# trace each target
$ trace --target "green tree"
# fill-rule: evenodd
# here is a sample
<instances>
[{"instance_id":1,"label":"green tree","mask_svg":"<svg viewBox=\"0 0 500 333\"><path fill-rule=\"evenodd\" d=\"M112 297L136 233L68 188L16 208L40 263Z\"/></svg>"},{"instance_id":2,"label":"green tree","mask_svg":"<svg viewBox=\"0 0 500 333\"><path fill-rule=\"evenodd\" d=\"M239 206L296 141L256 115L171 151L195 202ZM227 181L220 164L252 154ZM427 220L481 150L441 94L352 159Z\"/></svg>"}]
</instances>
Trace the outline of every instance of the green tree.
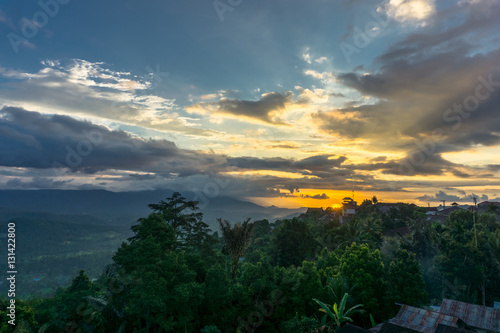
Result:
<instances>
[{"instance_id":1,"label":"green tree","mask_svg":"<svg viewBox=\"0 0 500 333\"><path fill-rule=\"evenodd\" d=\"M295 311L302 314L311 315L315 314L316 305L311 298L320 298L325 295L323 287L321 283L320 275L314 263L315 262L303 261L301 266L297 268L295 279L295 289L292 296L290 296L290 303Z\"/></svg>"},{"instance_id":2,"label":"green tree","mask_svg":"<svg viewBox=\"0 0 500 333\"><path fill-rule=\"evenodd\" d=\"M500 206L496 204L492 203L491 203L489 204L488 204L486 212L492 214L496 215L500 214Z\"/></svg>"},{"instance_id":3,"label":"green tree","mask_svg":"<svg viewBox=\"0 0 500 333\"><path fill-rule=\"evenodd\" d=\"M408 225L409 223L410 235L403 239L402 247L416 254L418 258L429 258L433 257L436 253L437 249L436 249L434 240L436 236L434 230L429 222L424 219L413 219L409 220Z\"/></svg>"},{"instance_id":4,"label":"green tree","mask_svg":"<svg viewBox=\"0 0 500 333\"><path fill-rule=\"evenodd\" d=\"M215 265L207 271L205 279L205 296L200 310L203 315L203 325L214 325L225 331L232 331L232 323L236 315L236 310L232 303L234 300L231 293L232 284L229 274L219 265Z\"/></svg>"},{"instance_id":5,"label":"green tree","mask_svg":"<svg viewBox=\"0 0 500 333\"><path fill-rule=\"evenodd\" d=\"M390 306L397 302L418 307L425 305L428 301L428 296L425 290L425 286L420 265L414 253L409 252L405 250L402 250L396 253L396 258L391 262L388 270L386 279L387 287L387 296L388 306Z\"/></svg>"},{"instance_id":6,"label":"green tree","mask_svg":"<svg viewBox=\"0 0 500 333\"><path fill-rule=\"evenodd\" d=\"M99 286L90 280L83 270L72 280L71 285L67 288L62 288L57 291L53 298L38 300L34 300L32 304L34 309L35 315L37 321L45 331L52 332L58 332L68 330L79 331L89 330L100 333L106 331L105 326L98 312L94 313L95 311L89 303L88 298L99 294Z\"/></svg>"},{"instance_id":7,"label":"green tree","mask_svg":"<svg viewBox=\"0 0 500 333\"><path fill-rule=\"evenodd\" d=\"M175 236L180 245L199 247L208 238L210 229L207 224L202 221L204 215L199 211L198 202L196 201L187 201L179 192L175 192L171 197L161 201L157 204L149 204L148 207L152 209L155 213L160 214L165 222L172 227L175 233Z\"/></svg>"},{"instance_id":8,"label":"green tree","mask_svg":"<svg viewBox=\"0 0 500 333\"><path fill-rule=\"evenodd\" d=\"M314 257L318 244L314 236L311 231L310 225L305 221L294 218L289 220L284 220L274 231L275 235L273 240L275 251L275 256L277 264L281 266L288 266L292 265L299 266L303 261Z\"/></svg>"},{"instance_id":9,"label":"green tree","mask_svg":"<svg viewBox=\"0 0 500 333\"><path fill-rule=\"evenodd\" d=\"M384 265L381 258L379 250L371 250L367 244L358 245L354 242L351 246L347 247L341 256L339 268L339 274L343 276L351 286L357 286L353 294L354 299L358 302L362 303L367 311L374 314L379 321L388 315L380 305L383 302L386 289L386 285L383 279L384 273Z\"/></svg>"},{"instance_id":10,"label":"green tree","mask_svg":"<svg viewBox=\"0 0 500 333\"><path fill-rule=\"evenodd\" d=\"M175 238L175 232L172 225L166 224L155 214L151 214L148 218L139 220L139 225L132 227L135 233L128 244L124 242L112 258L119 268L119 279L122 287L112 292L110 305L124 313L124 327L128 330L163 331L167 332L193 329L196 325L198 309L203 299L204 293L204 286L196 281L196 272L190 268L184 252L174 250Z\"/></svg>"},{"instance_id":11,"label":"green tree","mask_svg":"<svg viewBox=\"0 0 500 333\"><path fill-rule=\"evenodd\" d=\"M340 249L353 243L362 244L368 244L375 247L381 242L382 221L374 215L370 215L363 218L355 217L350 222L346 223L341 226L335 239Z\"/></svg>"}]
</instances>

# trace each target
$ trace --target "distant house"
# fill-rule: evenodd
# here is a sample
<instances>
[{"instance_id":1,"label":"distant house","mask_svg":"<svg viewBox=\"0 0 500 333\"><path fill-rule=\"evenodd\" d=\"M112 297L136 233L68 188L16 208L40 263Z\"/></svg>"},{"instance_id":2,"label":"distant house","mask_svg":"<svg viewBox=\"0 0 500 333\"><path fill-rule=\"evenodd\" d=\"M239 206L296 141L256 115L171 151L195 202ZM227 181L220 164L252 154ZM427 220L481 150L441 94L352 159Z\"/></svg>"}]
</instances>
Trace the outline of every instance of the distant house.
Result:
<instances>
[{"instance_id":1,"label":"distant house","mask_svg":"<svg viewBox=\"0 0 500 333\"><path fill-rule=\"evenodd\" d=\"M500 210L500 202L483 201L483 202L477 204L477 210L479 213L483 213L487 211L488 210L488 206L493 205L497 206Z\"/></svg>"},{"instance_id":2,"label":"distant house","mask_svg":"<svg viewBox=\"0 0 500 333\"><path fill-rule=\"evenodd\" d=\"M342 207L342 211L340 219L340 223L347 223L354 215L355 217L357 206L357 202L353 200L353 199L349 197L344 197L343 200Z\"/></svg>"},{"instance_id":3,"label":"distant house","mask_svg":"<svg viewBox=\"0 0 500 333\"><path fill-rule=\"evenodd\" d=\"M452 206L444 208L441 210L439 210L434 214L430 216L430 221L435 222L439 222L443 223L452 212L462 210L464 209L458 205L452 205Z\"/></svg>"},{"instance_id":4,"label":"distant house","mask_svg":"<svg viewBox=\"0 0 500 333\"><path fill-rule=\"evenodd\" d=\"M388 213L392 208L399 209L399 203L377 203L376 206L378 210L382 213Z\"/></svg>"},{"instance_id":5,"label":"distant house","mask_svg":"<svg viewBox=\"0 0 500 333\"><path fill-rule=\"evenodd\" d=\"M458 317L462 320L475 331L480 332L487 332L492 333L500 331L500 309L479 305L472 304L448 299L443 299L439 312L443 314Z\"/></svg>"},{"instance_id":6,"label":"distant house","mask_svg":"<svg viewBox=\"0 0 500 333\"><path fill-rule=\"evenodd\" d=\"M431 216L436 215L438 211L437 207L427 207L426 210L426 215L427 217Z\"/></svg>"},{"instance_id":7,"label":"distant house","mask_svg":"<svg viewBox=\"0 0 500 333\"><path fill-rule=\"evenodd\" d=\"M500 207L500 202L492 202L488 201L484 201L480 203L478 203L478 206L483 207L481 206L486 206L486 207L491 204L496 205Z\"/></svg>"},{"instance_id":8,"label":"distant house","mask_svg":"<svg viewBox=\"0 0 500 333\"><path fill-rule=\"evenodd\" d=\"M460 318L448 315L444 315L438 312L414 307L406 305L403 305L396 316L388 321L391 324L423 333L434 333L438 325L441 324L454 327L465 327L465 323Z\"/></svg>"},{"instance_id":9,"label":"distant house","mask_svg":"<svg viewBox=\"0 0 500 333\"><path fill-rule=\"evenodd\" d=\"M320 215L324 214L324 211L322 207L320 208L308 208L305 214L320 214Z\"/></svg>"},{"instance_id":10,"label":"distant house","mask_svg":"<svg viewBox=\"0 0 500 333\"><path fill-rule=\"evenodd\" d=\"M330 207L329 207L325 209L321 208L308 208L306 212L298 216L298 219L304 220L310 218L318 219L319 220L325 222L327 222L331 220L335 214L335 211Z\"/></svg>"}]
</instances>

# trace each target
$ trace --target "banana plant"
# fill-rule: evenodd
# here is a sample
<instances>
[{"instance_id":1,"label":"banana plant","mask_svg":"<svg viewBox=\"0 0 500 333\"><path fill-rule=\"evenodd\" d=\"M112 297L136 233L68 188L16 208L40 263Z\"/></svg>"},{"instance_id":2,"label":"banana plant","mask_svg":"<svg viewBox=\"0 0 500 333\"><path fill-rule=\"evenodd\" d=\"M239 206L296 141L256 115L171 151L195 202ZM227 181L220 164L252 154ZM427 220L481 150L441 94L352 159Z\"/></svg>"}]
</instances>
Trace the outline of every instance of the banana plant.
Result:
<instances>
[{"instance_id":1,"label":"banana plant","mask_svg":"<svg viewBox=\"0 0 500 333\"><path fill-rule=\"evenodd\" d=\"M332 305L326 304L321 301L317 299L312 299L322 307L318 310L325 313L321 321L321 325L324 326L329 316L333 322L335 326L335 332L339 329L343 323L348 321L350 322L354 321L349 316L357 312L363 305L361 304L356 305L346 310L346 305L349 294L345 293L341 300L340 304L334 303L332 307Z\"/></svg>"}]
</instances>

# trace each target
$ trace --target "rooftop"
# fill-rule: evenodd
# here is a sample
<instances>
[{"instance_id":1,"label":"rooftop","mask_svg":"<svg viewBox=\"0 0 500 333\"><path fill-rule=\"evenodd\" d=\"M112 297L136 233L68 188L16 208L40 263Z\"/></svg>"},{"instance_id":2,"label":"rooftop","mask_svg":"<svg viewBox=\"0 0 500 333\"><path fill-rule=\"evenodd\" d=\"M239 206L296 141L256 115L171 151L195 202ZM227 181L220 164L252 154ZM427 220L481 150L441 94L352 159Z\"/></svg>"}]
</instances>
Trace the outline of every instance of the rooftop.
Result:
<instances>
[{"instance_id":1,"label":"rooftop","mask_svg":"<svg viewBox=\"0 0 500 333\"><path fill-rule=\"evenodd\" d=\"M396 316L388 321L389 323L407 328L423 333L433 333L439 324L443 324L449 326L458 327L460 320L460 318L433 311L417 308L407 305L403 305Z\"/></svg>"},{"instance_id":2,"label":"rooftop","mask_svg":"<svg viewBox=\"0 0 500 333\"><path fill-rule=\"evenodd\" d=\"M489 331L496 332L500 329L500 309L467 303L447 299L443 299L440 309L440 313L458 317L464 321L467 325Z\"/></svg>"}]
</instances>

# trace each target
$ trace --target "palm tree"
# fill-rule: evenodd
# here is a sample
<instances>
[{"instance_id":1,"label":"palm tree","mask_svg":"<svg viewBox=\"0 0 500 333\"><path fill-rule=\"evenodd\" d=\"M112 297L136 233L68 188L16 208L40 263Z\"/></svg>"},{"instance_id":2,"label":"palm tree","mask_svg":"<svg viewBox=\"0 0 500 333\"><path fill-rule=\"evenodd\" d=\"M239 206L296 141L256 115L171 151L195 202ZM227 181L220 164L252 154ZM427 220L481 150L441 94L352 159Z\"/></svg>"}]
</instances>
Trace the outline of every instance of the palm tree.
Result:
<instances>
[{"instance_id":1,"label":"palm tree","mask_svg":"<svg viewBox=\"0 0 500 333\"><path fill-rule=\"evenodd\" d=\"M337 275L337 276L328 278L328 286L327 284L328 289L332 295L333 299L332 299L334 303L338 303L340 304L344 295L347 294L351 295L354 291L357 286L356 284L351 287L347 281L347 279L342 275ZM348 296L346 305L350 305L354 301L352 297Z\"/></svg>"},{"instance_id":2,"label":"palm tree","mask_svg":"<svg viewBox=\"0 0 500 333\"><path fill-rule=\"evenodd\" d=\"M244 223L238 222L232 228L229 221L225 220L223 222L221 218L216 220L218 220L222 233L227 253L231 256L232 261L231 274L234 281L234 277L235 279L238 264L240 259L244 254L249 244L250 244L252 232L255 225L255 223L249 223L250 218L243 222Z\"/></svg>"},{"instance_id":3,"label":"palm tree","mask_svg":"<svg viewBox=\"0 0 500 333\"><path fill-rule=\"evenodd\" d=\"M339 232L336 236L334 240L339 244L338 248L352 244L353 242L357 244L374 244L374 236L368 232L380 232L381 227L377 227L375 224L359 219L354 219L349 222L343 225L339 228Z\"/></svg>"}]
</instances>

